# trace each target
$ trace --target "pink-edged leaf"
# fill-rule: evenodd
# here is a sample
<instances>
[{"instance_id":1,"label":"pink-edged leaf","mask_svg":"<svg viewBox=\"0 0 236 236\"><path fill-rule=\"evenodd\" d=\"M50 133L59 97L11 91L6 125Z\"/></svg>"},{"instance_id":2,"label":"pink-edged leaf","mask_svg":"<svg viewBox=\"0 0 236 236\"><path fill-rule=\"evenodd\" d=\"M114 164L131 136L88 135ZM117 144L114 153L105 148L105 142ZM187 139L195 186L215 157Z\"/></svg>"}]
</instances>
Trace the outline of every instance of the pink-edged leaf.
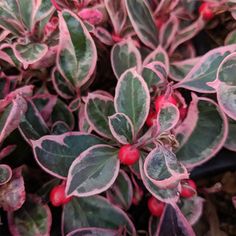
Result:
<instances>
[{"instance_id":1,"label":"pink-edged leaf","mask_svg":"<svg viewBox=\"0 0 236 236\"><path fill-rule=\"evenodd\" d=\"M102 18L104 18L103 14L99 9L93 8L84 8L78 12L78 15L82 20L87 22L92 25L97 25L101 23L104 19Z\"/></svg>"},{"instance_id":2,"label":"pink-edged leaf","mask_svg":"<svg viewBox=\"0 0 236 236\"><path fill-rule=\"evenodd\" d=\"M110 46L113 45L114 42L113 41L112 36L108 30L102 27L99 27L99 26L95 28L93 32L93 33L100 41L101 42L106 45Z\"/></svg>"},{"instance_id":3,"label":"pink-edged leaf","mask_svg":"<svg viewBox=\"0 0 236 236\"><path fill-rule=\"evenodd\" d=\"M183 80L182 80L173 87L178 88L184 88L198 92L205 93L215 93L215 89L207 83L212 82L216 79L217 75L217 71L221 63L224 59L227 56L233 52L236 51L236 44L233 45L220 47L212 50L205 54L190 71Z\"/></svg>"},{"instance_id":4,"label":"pink-edged leaf","mask_svg":"<svg viewBox=\"0 0 236 236\"><path fill-rule=\"evenodd\" d=\"M27 103L24 98L18 95L17 95L15 99L13 99L12 103L7 106L4 111L1 115L0 120L0 133L1 131L0 138L0 143L13 131L17 128L23 116L27 109Z\"/></svg>"},{"instance_id":5,"label":"pink-edged leaf","mask_svg":"<svg viewBox=\"0 0 236 236\"><path fill-rule=\"evenodd\" d=\"M178 46L191 39L195 36L203 29L205 25L205 22L200 16L196 21L186 27L182 29L178 30L174 40L170 48L170 52L171 54L176 50Z\"/></svg>"},{"instance_id":6,"label":"pink-edged leaf","mask_svg":"<svg viewBox=\"0 0 236 236\"><path fill-rule=\"evenodd\" d=\"M144 172L145 174L149 179L151 181L158 187L161 188L167 188L172 185L181 180L186 179L190 176L189 175L185 167L179 162L178 161L175 155L172 151L168 149L163 146L158 146L149 153L144 162Z\"/></svg>"},{"instance_id":7,"label":"pink-edged leaf","mask_svg":"<svg viewBox=\"0 0 236 236\"><path fill-rule=\"evenodd\" d=\"M1 50L0 51L0 60L2 60L8 63L12 66L15 67L16 66L14 62L10 56L5 52Z\"/></svg>"},{"instance_id":8,"label":"pink-edged leaf","mask_svg":"<svg viewBox=\"0 0 236 236\"><path fill-rule=\"evenodd\" d=\"M139 159L139 167L141 175L142 180L144 185L151 194L156 198L161 201L169 203L177 202L179 198L179 193L181 189L180 188L180 184L179 184L175 187L168 188L166 189L162 189L156 186L146 175L144 171L144 157L147 156L142 154L142 158Z\"/></svg>"},{"instance_id":9,"label":"pink-edged leaf","mask_svg":"<svg viewBox=\"0 0 236 236\"><path fill-rule=\"evenodd\" d=\"M197 58L192 58L180 61L172 62L170 65L170 70L169 77L173 80L178 82L179 81L183 80L190 71L197 63L200 59L200 57L195 57Z\"/></svg>"},{"instance_id":10,"label":"pink-edged leaf","mask_svg":"<svg viewBox=\"0 0 236 236\"><path fill-rule=\"evenodd\" d=\"M116 230L113 230L101 228L90 227L88 228L80 228L71 232L65 236L120 236L120 232Z\"/></svg>"},{"instance_id":11,"label":"pink-edged leaf","mask_svg":"<svg viewBox=\"0 0 236 236\"><path fill-rule=\"evenodd\" d=\"M24 180L22 176L22 172L21 168L18 168L13 170L12 177L6 184L0 186L0 207L1 207L6 211L14 211L20 209L23 204L25 200L25 191Z\"/></svg>"},{"instance_id":12,"label":"pink-edged leaf","mask_svg":"<svg viewBox=\"0 0 236 236\"><path fill-rule=\"evenodd\" d=\"M118 142L123 144L132 143L134 139L134 128L132 123L128 116L122 113L116 113L112 116L108 117L109 119L109 125L111 132L114 137Z\"/></svg>"},{"instance_id":13,"label":"pink-edged leaf","mask_svg":"<svg viewBox=\"0 0 236 236\"><path fill-rule=\"evenodd\" d=\"M79 130L82 132L90 133L92 132L92 128L89 123L86 117L85 112L85 105L83 104L81 104L79 111L79 115L78 113L79 118L78 127L79 125Z\"/></svg>"},{"instance_id":14,"label":"pink-edged leaf","mask_svg":"<svg viewBox=\"0 0 236 236\"><path fill-rule=\"evenodd\" d=\"M234 52L226 57L222 62L219 67L217 73L217 79L213 82L209 85L211 85L216 89L217 93L217 99L220 106L225 113L231 118L235 120L236 120L236 108L235 97L236 85L234 77L234 74L236 70L236 53Z\"/></svg>"},{"instance_id":15,"label":"pink-edged leaf","mask_svg":"<svg viewBox=\"0 0 236 236\"><path fill-rule=\"evenodd\" d=\"M123 113L129 117L133 124L134 128L135 136L142 127L145 122L148 115L150 104L150 96L148 88L146 83L142 77L133 69L130 69L123 73L117 84L115 94L114 102L115 108L117 113Z\"/></svg>"},{"instance_id":16,"label":"pink-edged leaf","mask_svg":"<svg viewBox=\"0 0 236 236\"><path fill-rule=\"evenodd\" d=\"M163 104L163 105L158 113L157 118L157 126L159 127L159 131L160 133L163 132L168 131L174 128L177 124L179 120L180 116L179 109L173 104L166 102L168 103Z\"/></svg>"},{"instance_id":17,"label":"pink-edged leaf","mask_svg":"<svg viewBox=\"0 0 236 236\"><path fill-rule=\"evenodd\" d=\"M69 109L73 112L78 111L81 105L82 104L81 99L82 98L78 97L76 98L70 102L69 107Z\"/></svg>"},{"instance_id":18,"label":"pink-edged leaf","mask_svg":"<svg viewBox=\"0 0 236 236\"><path fill-rule=\"evenodd\" d=\"M176 204L166 204L165 210L164 211L161 217L158 228L156 236L170 236L175 235L188 236L194 236L196 235L191 226L180 210Z\"/></svg>"},{"instance_id":19,"label":"pink-edged leaf","mask_svg":"<svg viewBox=\"0 0 236 236\"><path fill-rule=\"evenodd\" d=\"M65 133L70 131L70 127L63 121L57 121L52 125L51 130L51 134L58 135Z\"/></svg>"},{"instance_id":20,"label":"pink-edged leaf","mask_svg":"<svg viewBox=\"0 0 236 236\"><path fill-rule=\"evenodd\" d=\"M70 99L74 97L75 95L75 91L73 87L70 82L63 77L55 68L52 73L52 79L53 85L58 95L65 99Z\"/></svg>"},{"instance_id":21,"label":"pink-edged leaf","mask_svg":"<svg viewBox=\"0 0 236 236\"><path fill-rule=\"evenodd\" d=\"M162 47L166 48L164 49L168 48L175 38L174 38L178 30L179 24L178 18L173 14L171 14L169 20L161 27L159 37L160 44L164 46Z\"/></svg>"},{"instance_id":22,"label":"pink-edged leaf","mask_svg":"<svg viewBox=\"0 0 236 236\"><path fill-rule=\"evenodd\" d=\"M181 198L181 200L178 204L181 211L184 215L190 224L192 225L196 224L198 220L199 220L202 215L203 209L204 199L200 197L196 196L195 196L191 198Z\"/></svg>"},{"instance_id":23,"label":"pink-edged leaf","mask_svg":"<svg viewBox=\"0 0 236 236\"><path fill-rule=\"evenodd\" d=\"M7 96L3 99L0 100L0 112L4 111L5 107L11 103L17 96L28 97L32 96L33 92L33 90L34 86L30 85L26 86L24 86L19 88L7 94ZM10 87L10 82L11 81L6 81L6 83L9 83L9 85L6 85ZM7 88L8 92L10 91L8 90L10 88Z\"/></svg>"},{"instance_id":24,"label":"pink-edged leaf","mask_svg":"<svg viewBox=\"0 0 236 236\"><path fill-rule=\"evenodd\" d=\"M135 47L134 42L134 41L129 38L128 39L121 41L121 42L114 45L111 51L111 62L113 71L118 80L122 74L123 73L128 69L135 67L137 71L140 71L142 65L142 61L141 56L139 50Z\"/></svg>"},{"instance_id":25,"label":"pink-edged leaf","mask_svg":"<svg viewBox=\"0 0 236 236\"><path fill-rule=\"evenodd\" d=\"M176 137L180 144L180 148L178 149L176 154L178 159L188 168L192 168L201 164L207 161L215 155L223 146L226 140L228 132L228 126L227 119L225 115L220 109L216 103L210 99L197 96L193 94L192 97L192 101L189 107L187 116L181 125L174 132Z\"/></svg>"},{"instance_id":26,"label":"pink-edged leaf","mask_svg":"<svg viewBox=\"0 0 236 236\"><path fill-rule=\"evenodd\" d=\"M50 236L50 232L52 221L52 217L50 209L46 204L42 203L42 199L35 195L28 195L26 201L22 207L22 208L14 212L8 212L8 218L9 228L12 235L17 236L26 236L24 235L31 236Z\"/></svg>"},{"instance_id":27,"label":"pink-edged leaf","mask_svg":"<svg viewBox=\"0 0 236 236\"><path fill-rule=\"evenodd\" d=\"M149 236L156 236L156 234L160 220L158 217L151 216L149 219L148 226L148 230Z\"/></svg>"},{"instance_id":28,"label":"pink-edged leaf","mask_svg":"<svg viewBox=\"0 0 236 236\"><path fill-rule=\"evenodd\" d=\"M109 201L115 205L116 205L121 208L127 210L129 209L132 203L133 193L133 189L131 181L129 177L124 170L120 170L119 174L116 180L112 186L110 187L106 193L106 196Z\"/></svg>"},{"instance_id":29,"label":"pink-edged leaf","mask_svg":"<svg viewBox=\"0 0 236 236\"><path fill-rule=\"evenodd\" d=\"M127 16L126 7L125 9L125 4L124 0L117 1L109 0L105 0L104 2L108 13L112 23L113 24L114 32L118 35L120 34L122 30L125 25Z\"/></svg>"},{"instance_id":30,"label":"pink-edged leaf","mask_svg":"<svg viewBox=\"0 0 236 236\"><path fill-rule=\"evenodd\" d=\"M26 141L31 140L35 140L40 138L45 135L49 133L48 127L47 126L41 115L31 100L27 99L27 110L23 116L22 115L21 121L18 128L23 136L26 140Z\"/></svg>"},{"instance_id":31,"label":"pink-edged leaf","mask_svg":"<svg viewBox=\"0 0 236 236\"><path fill-rule=\"evenodd\" d=\"M52 112L57 102L57 96L49 94L41 94L37 95L36 94L33 98L32 96L32 100L38 110L45 121L46 123L50 123L50 120Z\"/></svg>"},{"instance_id":32,"label":"pink-edged leaf","mask_svg":"<svg viewBox=\"0 0 236 236\"><path fill-rule=\"evenodd\" d=\"M148 5L145 0L139 1L141 0L125 0L127 10L129 18L135 31L137 35L144 44L149 47L153 49L157 47L158 43L158 33L151 10L150 10Z\"/></svg>"},{"instance_id":33,"label":"pink-edged leaf","mask_svg":"<svg viewBox=\"0 0 236 236\"><path fill-rule=\"evenodd\" d=\"M2 149L1 148L0 155L0 161L4 158L12 153L15 149L17 145L13 144L14 145L9 145L5 147Z\"/></svg>"},{"instance_id":34,"label":"pink-edged leaf","mask_svg":"<svg viewBox=\"0 0 236 236\"><path fill-rule=\"evenodd\" d=\"M11 178L12 176L12 171L10 167L10 166L4 164L0 164L0 186L7 183Z\"/></svg>"},{"instance_id":35,"label":"pink-edged leaf","mask_svg":"<svg viewBox=\"0 0 236 236\"><path fill-rule=\"evenodd\" d=\"M111 146L102 144L98 144L91 147L86 150L79 155L71 165L69 171L66 186L66 193L71 196L86 197L101 193L107 190L115 181L118 175L120 163L117 156L119 151Z\"/></svg>"},{"instance_id":36,"label":"pink-edged leaf","mask_svg":"<svg viewBox=\"0 0 236 236\"><path fill-rule=\"evenodd\" d=\"M161 14L164 12L167 12L165 13L169 12L174 9L179 2L179 0L163 0L159 1L158 7L156 9L154 14L156 15Z\"/></svg>"},{"instance_id":37,"label":"pink-edged leaf","mask_svg":"<svg viewBox=\"0 0 236 236\"><path fill-rule=\"evenodd\" d=\"M108 117L114 114L115 112L113 98L108 97L103 95L90 93L87 98L85 106L85 114L88 121L93 130L94 130L99 134L104 137L108 138L112 138L112 134L109 127Z\"/></svg>"},{"instance_id":38,"label":"pink-edged leaf","mask_svg":"<svg viewBox=\"0 0 236 236\"><path fill-rule=\"evenodd\" d=\"M90 78L94 71L96 65L97 57L97 53L95 45L93 40L88 31L81 20L73 13L67 10L63 10L63 11L59 13L59 25L60 33L59 48L57 58L57 65L58 69L63 76L63 77L67 79L73 84L77 87L80 87L86 83Z\"/></svg>"},{"instance_id":39,"label":"pink-edged leaf","mask_svg":"<svg viewBox=\"0 0 236 236\"><path fill-rule=\"evenodd\" d=\"M48 50L48 46L46 44L36 43L20 44L22 43L17 43L13 44L13 50L16 57L23 65L26 69L28 65L36 62L43 58L46 54Z\"/></svg>"},{"instance_id":40,"label":"pink-edged leaf","mask_svg":"<svg viewBox=\"0 0 236 236\"><path fill-rule=\"evenodd\" d=\"M144 64L145 66L150 63L153 62L160 62L164 64L165 65L165 69L168 75L169 71L169 59L168 55L164 49L160 46L158 46L155 50L148 55L143 62L143 66Z\"/></svg>"},{"instance_id":41,"label":"pink-edged leaf","mask_svg":"<svg viewBox=\"0 0 236 236\"><path fill-rule=\"evenodd\" d=\"M224 43L226 45L235 44L236 42L236 30L234 30L230 32L226 37Z\"/></svg>"},{"instance_id":42,"label":"pink-edged leaf","mask_svg":"<svg viewBox=\"0 0 236 236\"><path fill-rule=\"evenodd\" d=\"M2 0L1 2L0 9L0 20L1 28L8 30L15 35L19 36L19 35L23 34L24 30L24 28L21 22L21 16L20 18L19 7L17 1L13 0L10 1L10 2L6 0Z\"/></svg>"},{"instance_id":43,"label":"pink-edged leaf","mask_svg":"<svg viewBox=\"0 0 236 236\"><path fill-rule=\"evenodd\" d=\"M66 178L70 167L73 161L84 151L90 147L94 145L104 143L102 140L92 135L79 132L70 132L60 135L52 135L44 136L36 141L32 141L32 145L34 153L36 160L41 167L47 172L57 177L62 179Z\"/></svg>"},{"instance_id":44,"label":"pink-edged leaf","mask_svg":"<svg viewBox=\"0 0 236 236\"><path fill-rule=\"evenodd\" d=\"M224 146L226 148L229 150L236 152L236 121L232 119L228 118L228 127L229 125L228 135L225 143Z\"/></svg>"},{"instance_id":45,"label":"pink-edged leaf","mask_svg":"<svg viewBox=\"0 0 236 236\"><path fill-rule=\"evenodd\" d=\"M73 130L74 124L75 122L74 117L72 113L66 104L66 103L59 99L57 99L57 101L54 107L53 108L51 115L51 123L53 124L58 121L61 121L66 123L71 130Z\"/></svg>"},{"instance_id":46,"label":"pink-edged leaf","mask_svg":"<svg viewBox=\"0 0 236 236\"><path fill-rule=\"evenodd\" d=\"M62 234L64 235L69 233L79 228L88 227L96 227L108 229L115 229L126 228L127 233L132 236L137 235L133 224L129 218L124 211L110 203L108 200L103 197L97 195L93 196L84 198L74 198L68 203L64 206L62 216Z\"/></svg>"},{"instance_id":47,"label":"pink-edged leaf","mask_svg":"<svg viewBox=\"0 0 236 236\"><path fill-rule=\"evenodd\" d=\"M152 87L156 88L166 82L167 73L165 65L163 63L156 61L154 61L144 66L142 72L142 76L145 81L147 84L149 89L154 88Z\"/></svg>"}]
</instances>

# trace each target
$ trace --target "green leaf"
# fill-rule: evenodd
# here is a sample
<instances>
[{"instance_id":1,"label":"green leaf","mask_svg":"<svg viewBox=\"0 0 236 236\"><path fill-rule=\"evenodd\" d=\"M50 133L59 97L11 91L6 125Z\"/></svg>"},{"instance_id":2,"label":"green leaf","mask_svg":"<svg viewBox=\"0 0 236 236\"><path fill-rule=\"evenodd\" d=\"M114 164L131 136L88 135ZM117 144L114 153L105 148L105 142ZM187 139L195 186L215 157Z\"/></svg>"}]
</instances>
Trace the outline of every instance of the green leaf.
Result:
<instances>
[{"instance_id":1,"label":"green leaf","mask_svg":"<svg viewBox=\"0 0 236 236\"><path fill-rule=\"evenodd\" d=\"M62 121L65 122L72 130L74 126L74 117L72 113L67 106L62 100L58 99L54 107L53 108L51 115L51 122L54 123L60 121Z\"/></svg>"},{"instance_id":2,"label":"green leaf","mask_svg":"<svg viewBox=\"0 0 236 236\"><path fill-rule=\"evenodd\" d=\"M17 95L15 99L13 99L12 103L8 105L0 116L0 143L2 143L5 138L13 131L17 128L20 122L22 117L26 111L27 109L27 103L23 97Z\"/></svg>"},{"instance_id":3,"label":"green leaf","mask_svg":"<svg viewBox=\"0 0 236 236\"><path fill-rule=\"evenodd\" d=\"M170 103L165 103L161 108L158 114L157 119L157 124L159 127L159 132L161 133L165 131L168 131L175 127L179 120L179 109L174 105Z\"/></svg>"},{"instance_id":4,"label":"green leaf","mask_svg":"<svg viewBox=\"0 0 236 236\"><path fill-rule=\"evenodd\" d=\"M62 229L65 235L66 234L78 228L87 227L96 227L108 229L117 229L121 227L126 227L128 235L136 235L135 229L133 224L126 214L119 208L113 205L104 198L100 196L91 196L93 197L79 198L73 198L69 203L64 206L62 217Z\"/></svg>"},{"instance_id":5,"label":"green leaf","mask_svg":"<svg viewBox=\"0 0 236 236\"><path fill-rule=\"evenodd\" d=\"M150 91L153 87L156 88L166 82L166 79L167 73L164 68L164 74L162 70L160 72L160 64L159 62L152 62L144 66L142 72L142 76L147 84ZM163 67L161 68L162 69L163 69Z\"/></svg>"},{"instance_id":6,"label":"green leaf","mask_svg":"<svg viewBox=\"0 0 236 236\"><path fill-rule=\"evenodd\" d=\"M60 135L52 135L44 136L38 140L32 141L32 145L35 157L38 163L44 170L53 175L59 178L66 178L70 167L73 161L84 151L94 145L104 143L103 141L95 136L88 134L77 132L70 132Z\"/></svg>"},{"instance_id":7,"label":"green leaf","mask_svg":"<svg viewBox=\"0 0 236 236\"><path fill-rule=\"evenodd\" d=\"M203 211L203 209L204 199L200 197L196 196L195 197L187 198L181 198L181 200L178 204L181 211L184 215L190 224L193 225L199 220L202 215Z\"/></svg>"},{"instance_id":8,"label":"green leaf","mask_svg":"<svg viewBox=\"0 0 236 236\"><path fill-rule=\"evenodd\" d=\"M224 147L232 151L236 151L236 121L232 119L228 118L228 127L229 125L228 135L226 141L224 145Z\"/></svg>"},{"instance_id":9,"label":"green leaf","mask_svg":"<svg viewBox=\"0 0 236 236\"><path fill-rule=\"evenodd\" d=\"M81 197L85 197L94 195L106 191L114 182L118 175L119 171L119 167L118 150L110 146L101 144L99 145L95 145L91 147L79 155L77 159L72 163L70 168L67 180L66 191L67 195L71 195Z\"/></svg>"},{"instance_id":10,"label":"green leaf","mask_svg":"<svg viewBox=\"0 0 236 236\"><path fill-rule=\"evenodd\" d=\"M158 37L157 39L158 34L157 30L152 13L147 4L145 0L125 0L127 10L129 18L135 31L142 42L147 46L153 49L157 47L159 42L158 41Z\"/></svg>"},{"instance_id":11,"label":"green leaf","mask_svg":"<svg viewBox=\"0 0 236 236\"><path fill-rule=\"evenodd\" d=\"M144 172L144 164L145 156L142 152L142 158L139 159L139 167L143 183L146 188L153 196L161 201L169 203L177 202L179 198L180 186L180 184L179 183L176 187L170 188L162 189L158 187L148 178Z\"/></svg>"},{"instance_id":12,"label":"green leaf","mask_svg":"<svg viewBox=\"0 0 236 236\"><path fill-rule=\"evenodd\" d=\"M22 207L18 210L14 212L9 212L8 215L8 219L10 227L9 228L12 235L25 236L36 236L34 235L42 236L46 236L50 234L50 231L52 220L50 209L47 205L42 203L40 198L36 196L32 195L28 195L26 201Z\"/></svg>"},{"instance_id":13,"label":"green leaf","mask_svg":"<svg viewBox=\"0 0 236 236\"><path fill-rule=\"evenodd\" d=\"M207 161L217 153L221 149L225 142L227 136L228 130L227 120L225 115L219 108L215 102L207 98L200 98L193 94L193 99L189 107L189 110L187 116L183 122L175 131L176 137L180 144L180 147L177 152L177 157L186 167L192 168L201 164Z\"/></svg>"},{"instance_id":14,"label":"green leaf","mask_svg":"<svg viewBox=\"0 0 236 236\"><path fill-rule=\"evenodd\" d=\"M178 88L186 88L197 92L206 93L215 93L215 89L209 84L207 83L212 82L216 79L217 75L217 71L221 63L224 59L228 55L236 50L236 46L235 44L233 45L220 47L212 50L207 53L203 56L201 58L198 62L190 71L183 80L182 80L173 87Z\"/></svg>"},{"instance_id":15,"label":"green leaf","mask_svg":"<svg viewBox=\"0 0 236 236\"><path fill-rule=\"evenodd\" d=\"M52 79L53 85L57 93L62 97L66 99L70 99L75 97L75 92L73 87L70 82L63 77L55 68L52 73Z\"/></svg>"},{"instance_id":16,"label":"green leaf","mask_svg":"<svg viewBox=\"0 0 236 236\"><path fill-rule=\"evenodd\" d=\"M87 98L87 100L85 106L85 113L88 121L91 127L99 134L107 138L113 138L113 137L110 130L108 121L108 117L114 114L115 112L114 103L112 98L98 94L94 94L90 93Z\"/></svg>"},{"instance_id":17,"label":"green leaf","mask_svg":"<svg viewBox=\"0 0 236 236\"><path fill-rule=\"evenodd\" d=\"M133 189L131 181L128 175L122 170L120 170L119 174L116 180L112 186L110 187L106 193L106 195L110 202L122 208L123 209L128 210L130 207L132 203L133 195Z\"/></svg>"},{"instance_id":18,"label":"green leaf","mask_svg":"<svg viewBox=\"0 0 236 236\"><path fill-rule=\"evenodd\" d=\"M12 176L12 171L10 167L10 166L4 164L0 164L0 185L6 184L11 178Z\"/></svg>"},{"instance_id":19,"label":"green leaf","mask_svg":"<svg viewBox=\"0 0 236 236\"><path fill-rule=\"evenodd\" d=\"M132 142L134 138L134 130L133 125L129 118L129 117L122 113L117 113L112 116L109 117L109 126L113 136L121 143L123 144L132 143Z\"/></svg>"},{"instance_id":20,"label":"green leaf","mask_svg":"<svg viewBox=\"0 0 236 236\"><path fill-rule=\"evenodd\" d=\"M141 56L138 49L135 46L133 41L130 38L114 45L111 52L111 60L112 68L117 79L121 76L123 72L124 72L128 69L135 67L138 71L141 69L142 63Z\"/></svg>"},{"instance_id":21,"label":"green leaf","mask_svg":"<svg viewBox=\"0 0 236 236\"><path fill-rule=\"evenodd\" d=\"M80 19L73 13L68 10L64 10L59 13L59 25L60 33L59 48L57 58L57 66L61 74L74 85L77 87L80 87L86 83L90 78L94 71L96 65L97 57L97 53L95 45L93 40L88 31Z\"/></svg>"},{"instance_id":22,"label":"green leaf","mask_svg":"<svg viewBox=\"0 0 236 236\"><path fill-rule=\"evenodd\" d=\"M149 111L150 101L150 96L149 91L147 85L143 79L134 69L130 69L124 73L118 82L116 89L114 102L115 108L117 113L123 113L128 116L134 125L134 130L136 136L138 132L142 127L147 117Z\"/></svg>"},{"instance_id":23,"label":"green leaf","mask_svg":"<svg viewBox=\"0 0 236 236\"><path fill-rule=\"evenodd\" d=\"M36 43L31 43L25 44L15 43L13 46L13 50L16 57L24 66L25 67L26 67L30 64L32 64L38 61L43 58L46 54L48 50L48 46L46 44Z\"/></svg>"},{"instance_id":24,"label":"green leaf","mask_svg":"<svg viewBox=\"0 0 236 236\"><path fill-rule=\"evenodd\" d=\"M67 236L118 236L120 235L120 231L106 229L100 228L90 227L88 228L80 228L71 232L72 233L67 234Z\"/></svg>"},{"instance_id":25,"label":"green leaf","mask_svg":"<svg viewBox=\"0 0 236 236\"><path fill-rule=\"evenodd\" d=\"M186 179L190 176L189 175L185 167L179 162L178 161L175 155L172 151L168 149L163 146L158 146L158 147L152 150L149 154L145 160L144 165L144 172L147 177L158 187L163 188L167 188L177 182L181 180Z\"/></svg>"},{"instance_id":26,"label":"green leaf","mask_svg":"<svg viewBox=\"0 0 236 236\"><path fill-rule=\"evenodd\" d=\"M47 126L41 115L31 100L27 100L27 110L21 119L21 121L18 128L19 128L24 137L28 140L33 139L31 140L36 140L49 133L48 127Z\"/></svg>"},{"instance_id":27,"label":"green leaf","mask_svg":"<svg viewBox=\"0 0 236 236\"><path fill-rule=\"evenodd\" d=\"M21 168L20 167L18 168L13 170L12 176L10 180L6 183L0 186L0 207L1 207L6 211L11 211L9 212L15 211L22 207L22 206L25 201L25 191L24 180L22 174Z\"/></svg>"}]
</instances>

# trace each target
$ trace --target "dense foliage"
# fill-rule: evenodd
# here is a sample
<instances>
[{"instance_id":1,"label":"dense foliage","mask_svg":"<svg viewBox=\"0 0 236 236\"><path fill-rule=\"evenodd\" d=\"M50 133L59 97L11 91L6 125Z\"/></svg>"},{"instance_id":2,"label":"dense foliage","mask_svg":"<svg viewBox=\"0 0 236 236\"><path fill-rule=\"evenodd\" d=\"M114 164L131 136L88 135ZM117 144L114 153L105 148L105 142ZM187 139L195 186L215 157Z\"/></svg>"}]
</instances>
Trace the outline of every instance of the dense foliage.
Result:
<instances>
[{"instance_id":1,"label":"dense foliage","mask_svg":"<svg viewBox=\"0 0 236 236\"><path fill-rule=\"evenodd\" d=\"M207 1L185 0L17 0L0 0L0 127L0 206L4 224L0 229L0 235L29 236L59 235L58 230L64 235L71 236L93 235L104 236L133 235L168 236L177 235L192 236L197 234L192 227L201 217L204 199L198 192L195 182L189 178L193 169L212 159L223 147L236 152L235 126L236 122L236 0L211 0ZM142 201L142 208L150 209L149 227L141 228L134 223L135 210ZM204 30L210 34L217 31L222 24L224 28L218 36L210 35L215 41L202 53L198 38Z\"/></svg>"}]
</instances>

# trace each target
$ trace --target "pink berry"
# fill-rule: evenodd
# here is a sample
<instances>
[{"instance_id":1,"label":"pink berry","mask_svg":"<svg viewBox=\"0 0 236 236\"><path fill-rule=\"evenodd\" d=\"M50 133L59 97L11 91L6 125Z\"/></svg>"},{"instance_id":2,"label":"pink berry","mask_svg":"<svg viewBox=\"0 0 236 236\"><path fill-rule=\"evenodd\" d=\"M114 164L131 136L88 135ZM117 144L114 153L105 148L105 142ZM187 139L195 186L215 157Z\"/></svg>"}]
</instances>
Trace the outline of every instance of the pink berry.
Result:
<instances>
[{"instance_id":1,"label":"pink berry","mask_svg":"<svg viewBox=\"0 0 236 236\"><path fill-rule=\"evenodd\" d=\"M154 197L152 195L152 197L148 199L148 206L149 210L153 216L160 217L162 215L165 205L165 203L160 201Z\"/></svg>"}]
</instances>

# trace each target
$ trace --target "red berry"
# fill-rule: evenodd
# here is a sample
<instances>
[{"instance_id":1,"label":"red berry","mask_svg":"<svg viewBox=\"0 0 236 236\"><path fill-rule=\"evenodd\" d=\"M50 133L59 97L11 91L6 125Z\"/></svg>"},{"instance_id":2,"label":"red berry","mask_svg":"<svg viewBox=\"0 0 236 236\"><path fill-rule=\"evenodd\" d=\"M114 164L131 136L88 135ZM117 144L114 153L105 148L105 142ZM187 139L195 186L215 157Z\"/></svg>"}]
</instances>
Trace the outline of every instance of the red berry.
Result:
<instances>
[{"instance_id":1,"label":"red berry","mask_svg":"<svg viewBox=\"0 0 236 236\"><path fill-rule=\"evenodd\" d=\"M194 181L190 179L185 179L187 180L182 180L181 183L181 187L182 187L181 191L180 196L185 198L189 198L195 195L196 193L196 189L197 189L196 185Z\"/></svg>"},{"instance_id":2,"label":"red berry","mask_svg":"<svg viewBox=\"0 0 236 236\"><path fill-rule=\"evenodd\" d=\"M149 198L148 202L148 206L149 210L153 216L160 217L162 215L165 205L165 203L160 201L154 197L152 196L153 197Z\"/></svg>"},{"instance_id":3,"label":"red berry","mask_svg":"<svg viewBox=\"0 0 236 236\"><path fill-rule=\"evenodd\" d=\"M165 101L165 97L164 95L160 95L160 96L156 98L155 103L156 112L160 112L159 111L161 107ZM175 105L177 105L177 101L173 96L169 96L169 97L166 101Z\"/></svg>"},{"instance_id":4,"label":"red berry","mask_svg":"<svg viewBox=\"0 0 236 236\"><path fill-rule=\"evenodd\" d=\"M157 113L153 111L150 111L146 120L146 122L147 126L151 127L154 123L154 121L157 117Z\"/></svg>"},{"instance_id":5,"label":"red berry","mask_svg":"<svg viewBox=\"0 0 236 236\"><path fill-rule=\"evenodd\" d=\"M71 197L66 197L65 194L65 185L59 185L57 186L56 186L51 190L50 195L50 201L54 207L55 205L56 207L61 205L64 204L68 203L71 199Z\"/></svg>"},{"instance_id":6,"label":"red berry","mask_svg":"<svg viewBox=\"0 0 236 236\"><path fill-rule=\"evenodd\" d=\"M214 16L214 14L212 10L211 11L210 7L208 3L202 3L199 8L199 14L202 15L203 19L207 21L211 20Z\"/></svg>"},{"instance_id":7,"label":"red berry","mask_svg":"<svg viewBox=\"0 0 236 236\"><path fill-rule=\"evenodd\" d=\"M138 161L140 154L138 149L134 148L129 144L122 146L119 151L118 156L121 163L127 165L132 165L137 161Z\"/></svg>"},{"instance_id":8,"label":"red berry","mask_svg":"<svg viewBox=\"0 0 236 236\"><path fill-rule=\"evenodd\" d=\"M180 107L179 109L180 115L180 119L183 120L184 120L187 114L187 107Z\"/></svg>"}]
</instances>

